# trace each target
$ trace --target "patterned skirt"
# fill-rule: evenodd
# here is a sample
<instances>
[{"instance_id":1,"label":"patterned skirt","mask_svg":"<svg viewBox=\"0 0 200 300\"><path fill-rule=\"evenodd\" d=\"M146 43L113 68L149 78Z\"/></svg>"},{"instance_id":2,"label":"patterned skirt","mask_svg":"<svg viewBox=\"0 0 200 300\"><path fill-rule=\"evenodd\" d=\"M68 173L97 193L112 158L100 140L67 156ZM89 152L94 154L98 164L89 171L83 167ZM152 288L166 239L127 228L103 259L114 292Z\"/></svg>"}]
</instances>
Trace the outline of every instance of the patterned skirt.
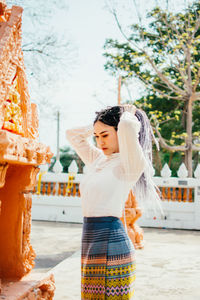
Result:
<instances>
[{"instance_id":1,"label":"patterned skirt","mask_svg":"<svg viewBox=\"0 0 200 300\"><path fill-rule=\"evenodd\" d=\"M96 300L107 299L111 300L118 299L133 299L135 274L135 249L124 228L123 224L120 219L116 217L109 216L107 217L84 217L82 237L81 262L81 299L84 300L91 299Z\"/></svg>"}]
</instances>

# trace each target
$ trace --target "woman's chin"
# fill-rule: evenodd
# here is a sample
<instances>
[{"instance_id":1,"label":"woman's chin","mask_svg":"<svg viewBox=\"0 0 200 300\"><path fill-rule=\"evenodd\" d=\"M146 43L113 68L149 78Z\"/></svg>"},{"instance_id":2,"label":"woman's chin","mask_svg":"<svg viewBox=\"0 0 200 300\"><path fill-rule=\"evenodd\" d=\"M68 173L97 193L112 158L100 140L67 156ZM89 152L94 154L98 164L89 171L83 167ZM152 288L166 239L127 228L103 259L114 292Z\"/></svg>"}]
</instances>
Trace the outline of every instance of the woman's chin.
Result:
<instances>
[{"instance_id":1,"label":"woman's chin","mask_svg":"<svg viewBox=\"0 0 200 300\"><path fill-rule=\"evenodd\" d=\"M102 149L102 150L105 155L109 155L110 154L110 150L108 149Z\"/></svg>"},{"instance_id":2,"label":"woman's chin","mask_svg":"<svg viewBox=\"0 0 200 300\"><path fill-rule=\"evenodd\" d=\"M109 155L113 154L113 151L112 151L108 149L104 150L103 151L104 155Z\"/></svg>"}]
</instances>

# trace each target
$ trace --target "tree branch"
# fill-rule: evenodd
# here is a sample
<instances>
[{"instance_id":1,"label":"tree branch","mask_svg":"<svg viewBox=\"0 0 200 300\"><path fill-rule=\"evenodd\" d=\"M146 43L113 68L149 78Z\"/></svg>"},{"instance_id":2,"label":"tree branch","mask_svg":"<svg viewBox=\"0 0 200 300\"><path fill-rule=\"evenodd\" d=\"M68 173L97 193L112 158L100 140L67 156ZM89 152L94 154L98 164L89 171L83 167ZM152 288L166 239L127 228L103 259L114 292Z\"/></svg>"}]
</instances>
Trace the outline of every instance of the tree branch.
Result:
<instances>
[{"instance_id":1,"label":"tree branch","mask_svg":"<svg viewBox=\"0 0 200 300\"><path fill-rule=\"evenodd\" d=\"M165 93L164 93L160 90L156 88L153 84L153 83L150 82L146 80L140 75L136 73L135 73L137 77L139 77L142 82L148 87L146 88L149 88L149 84L153 85L152 86L152 89L156 90L158 93L164 97L169 98L167 99L171 99L185 101L185 99L183 98L179 99L181 98L177 96L171 96Z\"/></svg>"},{"instance_id":2,"label":"tree branch","mask_svg":"<svg viewBox=\"0 0 200 300\"><path fill-rule=\"evenodd\" d=\"M159 141L162 147L170 151L187 151L188 149L188 147L182 146L170 146L166 143L164 139L161 135L157 127L153 127L153 128L156 132L157 136L158 134Z\"/></svg>"},{"instance_id":3,"label":"tree branch","mask_svg":"<svg viewBox=\"0 0 200 300\"><path fill-rule=\"evenodd\" d=\"M36 52L40 54L42 54L46 56L51 56L49 54L44 52L44 51L40 49L38 49L34 48L36 49L32 48L30 49L23 49L23 52Z\"/></svg>"},{"instance_id":4,"label":"tree branch","mask_svg":"<svg viewBox=\"0 0 200 300\"><path fill-rule=\"evenodd\" d=\"M186 77L186 73L181 70L181 62L179 58L177 58L179 57L175 55L176 58L178 62L178 66L176 63L175 65L177 69L180 73L182 77L183 81L187 87L189 91L189 86L188 81L184 78Z\"/></svg>"},{"instance_id":5,"label":"tree branch","mask_svg":"<svg viewBox=\"0 0 200 300\"><path fill-rule=\"evenodd\" d=\"M200 80L200 67L198 70L197 77L196 81L192 89L193 93L195 93Z\"/></svg>"},{"instance_id":6,"label":"tree branch","mask_svg":"<svg viewBox=\"0 0 200 300\"><path fill-rule=\"evenodd\" d=\"M195 151L200 151L200 147L196 146L197 145L192 144L192 150Z\"/></svg>"},{"instance_id":7,"label":"tree branch","mask_svg":"<svg viewBox=\"0 0 200 300\"><path fill-rule=\"evenodd\" d=\"M187 51L186 60L188 64L187 70L188 74L188 82L190 93L191 95L192 91L192 83L191 68L191 54L189 48L187 48Z\"/></svg>"},{"instance_id":8,"label":"tree branch","mask_svg":"<svg viewBox=\"0 0 200 300\"><path fill-rule=\"evenodd\" d=\"M195 33L199 30L200 24L200 16L196 21L195 27L191 37L193 39L195 35Z\"/></svg>"},{"instance_id":9,"label":"tree branch","mask_svg":"<svg viewBox=\"0 0 200 300\"><path fill-rule=\"evenodd\" d=\"M133 44L131 40L130 42L130 40L126 35L122 29L122 28L119 22L115 9L112 9L111 12L112 13L114 17L118 27L121 33L126 40L134 45L135 47L136 45L134 43Z\"/></svg>"},{"instance_id":10,"label":"tree branch","mask_svg":"<svg viewBox=\"0 0 200 300\"><path fill-rule=\"evenodd\" d=\"M145 50L144 52L146 55L147 59L155 71L162 81L166 83L169 88L170 89L174 91L175 92L177 92L183 96L186 96L183 90L179 88L165 77L162 73L162 72L159 71L154 62L148 55Z\"/></svg>"},{"instance_id":11,"label":"tree branch","mask_svg":"<svg viewBox=\"0 0 200 300\"><path fill-rule=\"evenodd\" d=\"M169 122L167 121L176 120L175 117L173 117L167 120L161 121L160 120L159 124L163 124Z\"/></svg>"}]
</instances>

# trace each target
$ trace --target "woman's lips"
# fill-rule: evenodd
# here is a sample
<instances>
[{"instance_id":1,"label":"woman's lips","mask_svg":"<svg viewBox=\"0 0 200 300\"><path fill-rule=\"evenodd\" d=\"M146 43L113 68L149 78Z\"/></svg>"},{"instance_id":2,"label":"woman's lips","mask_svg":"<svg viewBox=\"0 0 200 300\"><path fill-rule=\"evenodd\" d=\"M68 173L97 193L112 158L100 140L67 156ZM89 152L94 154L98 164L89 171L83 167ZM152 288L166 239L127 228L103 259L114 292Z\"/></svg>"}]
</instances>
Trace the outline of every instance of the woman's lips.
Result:
<instances>
[{"instance_id":1,"label":"woman's lips","mask_svg":"<svg viewBox=\"0 0 200 300\"><path fill-rule=\"evenodd\" d=\"M102 150L107 150L107 148L102 148Z\"/></svg>"}]
</instances>

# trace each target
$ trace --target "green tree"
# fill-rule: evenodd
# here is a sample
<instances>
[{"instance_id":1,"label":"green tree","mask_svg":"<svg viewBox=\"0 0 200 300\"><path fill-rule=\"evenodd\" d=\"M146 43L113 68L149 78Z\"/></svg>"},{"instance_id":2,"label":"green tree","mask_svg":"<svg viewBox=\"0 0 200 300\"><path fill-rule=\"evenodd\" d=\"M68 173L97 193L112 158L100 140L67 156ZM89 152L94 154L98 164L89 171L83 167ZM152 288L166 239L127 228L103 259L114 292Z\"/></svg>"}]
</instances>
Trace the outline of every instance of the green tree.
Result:
<instances>
[{"instance_id":1,"label":"green tree","mask_svg":"<svg viewBox=\"0 0 200 300\"><path fill-rule=\"evenodd\" d=\"M192 176L192 153L200 150L200 109L199 105L200 95L200 86L199 82L200 76L200 2L196 1L185 9L185 11L175 14L157 7L147 14L147 18L150 22L145 26L134 24L131 27L131 33L129 37L123 33L127 41L125 43L121 43L116 40L107 39L105 45L106 53L104 54L107 59L105 69L110 71L112 75L117 76L121 75L124 81L130 80L136 77L145 85L146 95L137 100L135 103L146 111L158 138L161 146L168 151L173 152L180 152L184 154L185 162L190 176ZM115 10L112 11L114 15L120 29L121 29Z\"/></svg>"}]
</instances>

